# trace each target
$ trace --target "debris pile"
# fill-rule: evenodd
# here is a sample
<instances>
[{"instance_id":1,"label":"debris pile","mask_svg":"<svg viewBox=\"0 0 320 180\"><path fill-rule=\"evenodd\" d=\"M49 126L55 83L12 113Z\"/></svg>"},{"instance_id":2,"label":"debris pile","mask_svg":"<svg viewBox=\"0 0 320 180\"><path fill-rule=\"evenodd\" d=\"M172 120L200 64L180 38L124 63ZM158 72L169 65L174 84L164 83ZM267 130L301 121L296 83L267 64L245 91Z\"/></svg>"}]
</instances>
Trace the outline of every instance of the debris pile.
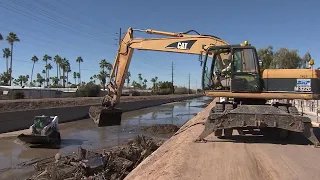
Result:
<instances>
[{"instance_id":1,"label":"debris pile","mask_svg":"<svg viewBox=\"0 0 320 180\"><path fill-rule=\"evenodd\" d=\"M162 145L163 141L156 142L151 138L146 137L142 135L139 135L130 141L124 146L118 146L108 151L104 150L100 153L87 150L80 147L76 153L63 157L59 154L56 154L54 161L46 164L35 164L36 172L29 180L40 179L54 179L58 180L63 179L70 180L87 179L94 180L111 179L118 180L123 179L140 163L161 145Z\"/></svg>"},{"instance_id":2,"label":"debris pile","mask_svg":"<svg viewBox=\"0 0 320 180\"><path fill-rule=\"evenodd\" d=\"M179 129L179 127L175 125L171 124L155 124L157 125L147 126L142 127L142 130L149 133L156 134L168 134L177 132Z\"/></svg>"}]
</instances>

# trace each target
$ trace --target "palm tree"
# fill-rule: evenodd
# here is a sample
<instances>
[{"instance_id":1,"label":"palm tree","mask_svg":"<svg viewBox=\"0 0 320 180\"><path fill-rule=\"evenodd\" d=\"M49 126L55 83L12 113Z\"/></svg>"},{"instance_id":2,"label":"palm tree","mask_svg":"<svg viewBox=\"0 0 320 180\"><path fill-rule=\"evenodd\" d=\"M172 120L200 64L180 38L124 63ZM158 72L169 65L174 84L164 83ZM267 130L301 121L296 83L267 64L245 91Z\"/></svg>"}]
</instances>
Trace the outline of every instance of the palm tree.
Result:
<instances>
[{"instance_id":1,"label":"palm tree","mask_svg":"<svg viewBox=\"0 0 320 180\"><path fill-rule=\"evenodd\" d=\"M52 68L52 66L50 62L49 64L47 64L45 68L46 69L47 79L46 77L47 83L47 87L49 82L49 77L50 77L49 73Z\"/></svg>"},{"instance_id":2,"label":"palm tree","mask_svg":"<svg viewBox=\"0 0 320 180\"><path fill-rule=\"evenodd\" d=\"M58 79L59 82L59 78L57 77L61 77L59 75L60 69L61 57L58 55L57 54L54 58L54 62L56 63L57 67L57 74L56 76Z\"/></svg>"},{"instance_id":3,"label":"palm tree","mask_svg":"<svg viewBox=\"0 0 320 180\"><path fill-rule=\"evenodd\" d=\"M71 72L71 68L69 63L66 70L67 76L67 80L68 84L66 85L69 85L69 80L68 82L69 78L68 80L69 75L67 75Z\"/></svg>"},{"instance_id":4,"label":"palm tree","mask_svg":"<svg viewBox=\"0 0 320 180\"><path fill-rule=\"evenodd\" d=\"M20 85L21 86L25 85L28 81L29 75L23 76L25 75L21 75L16 79L15 80L13 83L16 85Z\"/></svg>"},{"instance_id":5,"label":"palm tree","mask_svg":"<svg viewBox=\"0 0 320 180\"><path fill-rule=\"evenodd\" d=\"M77 83L76 82L77 76L77 72L73 72L73 77L75 81L75 86Z\"/></svg>"},{"instance_id":6,"label":"palm tree","mask_svg":"<svg viewBox=\"0 0 320 180\"><path fill-rule=\"evenodd\" d=\"M39 58L38 60L37 56L33 56L31 59L31 60L33 63L32 71L31 76L31 83L32 81L34 68L35 63L38 62Z\"/></svg>"},{"instance_id":7,"label":"palm tree","mask_svg":"<svg viewBox=\"0 0 320 180\"><path fill-rule=\"evenodd\" d=\"M10 76L9 72L2 72L4 73L0 74L0 84L3 85L8 86L9 84Z\"/></svg>"},{"instance_id":8,"label":"palm tree","mask_svg":"<svg viewBox=\"0 0 320 180\"><path fill-rule=\"evenodd\" d=\"M46 75L46 70L42 70L43 77L41 77L45 80L43 81L47 80L45 79ZM44 85L45 87L45 84Z\"/></svg>"},{"instance_id":9,"label":"palm tree","mask_svg":"<svg viewBox=\"0 0 320 180\"><path fill-rule=\"evenodd\" d=\"M52 80L53 85L57 86L59 82L59 78L57 77L53 77L51 78Z\"/></svg>"},{"instance_id":10,"label":"palm tree","mask_svg":"<svg viewBox=\"0 0 320 180\"><path fill-rule=\"evenodd\" d=\"M152 78L151 81L153 84L153 91L155 91L155 82L156 82L155 78Z\"/></svg>"},{"instance_id":11,"label":"palm tree","mask_svg":"<svg viewBox=\"0 0 320 180\"><path fill-rule=\"evenodd\" d=\"M8 48L6 48L2 50L3 52L3 58L7 59L6 60L6 71L7 73L9 69L8 68L8 59L11 55L10 49Z\"/></svg>"},{"instance_id":12,"label":"palm tree","mask_svg":"<svg viewBox=\"0 0 320 180\"><path fill-rule=\"evenodd\" d=\"M44 81L44 79L39 72L38 74L37 72L37 78L36 82L38 82L40 87L41 87ZM45 74L45 70L43 70L42 73Z\"/></svg>"},{"instance_id":13,"label":"palm tree","mask_svg":"<svg viewBox=\"0 0 320 180\"><path fill-rule=\"evenodd\" d=\"M103 71L99 71L101 72L97 75L97 77L100 81L103 86L103 90L105 90L106 81L107 73L106 72L102 70Z\"/></svg>"},{"instance_id":14,"label":"palm tree","mask_svg":"<svg viewBox=\"0 0 320 180\"><path fill-rule=\"evenodd\" d=\"M107 67L107 61L104 59L102 59L99 64L101 69L104 71L104 68Z\"/></svg>"},{"instance_id":15,"label":"palm tree","mask_svg":"<svg viewBox=\"0 0 320 180\"><path fill-rule=\"evenodd\" d=\"M81 82L81 76L80 65L83 61L84 60L80 57L79 56L76 60L77 63L79 63L79 72L80 76L79 74L80 84Z\"/></svg>"},{"instance_id":16,"label":"palm tree","mask_svg":"<svg viewBox=\"0 0 320 180\"><path fill-rule=\"evenodd\" d=\"M142 78L143 80L142 75L140 72L138 75L139 83L142 84Z\"/></svg>"},{"instance_id":17,"label":"palm tree","mask_svg":"<svg viewBox=\"0 0 320 180\"><path fill-rule=\"evenodd\" d=\"M46 63L45 67L46 71L46 75L45 78L47 81L48 77L47 68L48 63L47 65L48 60L49 60L53 59L48 55L46 53L43 57L43 61L47 62ZM48 85L48 80L47 82L47 87Z\"/></svg>"},{"instance_id":18,"label":"palm tree","mask_svg":"<svg viewBox=\"0 0 320 180\"><path fill-rule=\"evenodd\" d=\"M67 68L69 65L69 61L65 58L63 58L60 64L62 71L63 71L62 75L63 81L63 87L65 87L65 81L66 83L65 78L66 78L65 74L67 70Z\"/></svg>"},{"instance_id":19,"label":"palm tree","mask_svg":"<svg viewBox=\"0 0 320 180\"><path fill-rule=\"evenodd\" d=\"M78 71L77 76L78 80L78 84L81 85L81 75Z\"/></svg>"},{"instance_id":20,"label":"palm tree","mask_svg":"<svg viewBox=\"0 0 320 180\"><path fill-rule=\"evenodd\" d=\"M147 79L144 79L144 83L143 81L144 85L143 84L145 90L147 87L146 83L148 82Z\"/></svg>"},{"instance_id":21,"label":"palm tree","mask_svg":"<svg viewBox=\"0 0 320 180\"><path fill-rule=\"evenodd\" d=\"M108 73L109 75L111 70L112 70L113 65L111 63L107 62L106 67L106 69L110 72Z\"/></svg>"},{"instance_id":22,"label":"palm tree","mask_svg":"<svg viewBox=\"0 0 320 180\"><path fill-rule=\"evenodd\" d=\"M10 45L11 46L10 67L10 87L12 84L12 70L13 72L12 66L13 50L13 46L14 42L20 42L20 40L15 33L11 32L10 32L6 39Z\"/></svg>"},{"instance_id":23,"label":"palm tree","mask_svg":"<svg viewBox=\"0 0 320 180\"><path fill-rule=\"evenodd\" d=\"M156 75L155 80L155 84L156 92L158 89L158 85L157 87L158 82L157 84L158 77Z\"/></svg>"},{"instance_id":24,"label":"palm tree","mask_svg":"<svg viewBox=\"0 0 320 180\"><path fill-rule=\"evenodd\" d=\"M127 87L129 87L130 79L131 75L130 71L128 71L126 77L127 83Z\"/></svg>"}]
</instances>

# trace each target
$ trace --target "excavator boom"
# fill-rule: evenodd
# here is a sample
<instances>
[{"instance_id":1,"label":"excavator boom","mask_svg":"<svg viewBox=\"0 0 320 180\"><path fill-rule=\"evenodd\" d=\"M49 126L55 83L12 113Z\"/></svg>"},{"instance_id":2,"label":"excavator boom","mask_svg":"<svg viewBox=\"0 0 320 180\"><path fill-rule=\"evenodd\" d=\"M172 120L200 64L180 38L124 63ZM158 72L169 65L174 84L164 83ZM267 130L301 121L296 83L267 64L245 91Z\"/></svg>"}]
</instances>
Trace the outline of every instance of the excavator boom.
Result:
<instances>
[{"instance_id":1,"label":"excavator boom","mask_svg":"<svg viewBox=\"0 0 320 180\"><path fill-rule=\"evenodd\" d=\"M98 126L118 125L121 120L121 110L115 108L119 102L125 80L130 64L134 49L142 50L146 50L167 52L189 54L197 54L201 55L205 53L208 47L228 45L228 43L217 37L209 35L202 35L193 30L182 33L176 33L154 30L150 29L144 30L129 28L121 41L113 66L113 68L110 74L110 81L107 86L108 94L104 97L100 107L91 106L89 110L89 114L90 116ZM165 37L155 38L134 38L133 33L135 31L144 32L148 34L160 35ZM195 32L197 34L188 34L191 32Z\"/></svg>"}]
</instances>

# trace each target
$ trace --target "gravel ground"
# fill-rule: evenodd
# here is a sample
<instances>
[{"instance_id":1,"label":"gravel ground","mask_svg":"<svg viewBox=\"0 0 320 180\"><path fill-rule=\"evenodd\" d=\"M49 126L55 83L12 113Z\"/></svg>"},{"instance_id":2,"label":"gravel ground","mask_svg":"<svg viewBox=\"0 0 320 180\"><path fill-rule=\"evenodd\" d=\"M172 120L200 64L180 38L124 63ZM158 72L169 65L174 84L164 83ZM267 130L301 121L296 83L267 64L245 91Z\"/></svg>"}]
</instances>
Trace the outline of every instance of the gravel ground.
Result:
<instances>
[{"instance_id":1,"label":"gravel ground","mask_svg":"<svg viewBox=\"0 0 320 180\"><path fill-rule=\"evenodd\" d=\"M46 108L63 107L77 106L88 105L93 105L101 103L102 97L80 97L78 98L56 98L38 99L34 99L12 100L0 100L0 112L5 112L16 111L27 110L42 109ZM186 96L184 95L158 95L154 96L123 96L121 97L121 101L126 101L126 102L130 101L145 100L158 99L162 99L169 98L175 96Z\"/></svg>"}]
</instances>

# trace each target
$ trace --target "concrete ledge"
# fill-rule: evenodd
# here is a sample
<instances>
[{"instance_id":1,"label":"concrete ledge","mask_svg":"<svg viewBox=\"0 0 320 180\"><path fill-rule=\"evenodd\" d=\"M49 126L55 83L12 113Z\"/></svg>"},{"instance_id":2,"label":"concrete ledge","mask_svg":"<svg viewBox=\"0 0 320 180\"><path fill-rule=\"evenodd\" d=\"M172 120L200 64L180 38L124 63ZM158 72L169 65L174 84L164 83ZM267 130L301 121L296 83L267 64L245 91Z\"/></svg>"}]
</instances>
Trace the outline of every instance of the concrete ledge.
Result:
<instances>
[{"instance_id":1,"label":"concrete ledge","mask_svg":"<svg viewBox=\"0 0 320 180\"><path fill-rule=\"evenodd\" d=\"M198 144L193 142L200 134L203 131L204 127L201 123L205 123L207 118L209 115L211 110L215 105L219 98L215 98L205 109L196 116L191 119L184 124L174 136L169 139L155 151L140 163L124 180L135 180L146 179L150 180L163 179L163 180L168 179L208 179L207 173L201 170L209 170L210 172L211 166L215 170L214 164L219 164L212 160L210 153L216 153L212 148L203 148L202 145L210 145L210 143L206 143ZM196 178L193 173L197 173L197 171L207 178L198 176ZM202 164L201 160L208 161L212 164L210 167L208 163ZM186 171L183 171L188 167L195 167L190 169L190 168ZM197 166L199 165L201 166L200 170ZM203 158L199 159L201 155ZM208 176L211 177L216 177L214 176Z\"/></svg>"},{"instance_id":2,"label":"concrete ledge","mask_svg":"<svg viewBox=\"0 0 320 180\"><path fill-rule=\"evenodd\" d=\"M45 109L29 110L25 111L13 112L8 112L0 113L0 133L15 131L29 128L32 123L32 117L40 115L55 115L59 116L59 123L69 122L82 119L89 118L88 111L90 106L98 105L100 104L94 104L90 105L71 107L65 107ZM164 99L158 99L146 100L123 102L119 103L116 107L123 109L124 112L129 111L135 110L158 105L172 102L195 98L203 95L183 95L185 96L180 96Z\"/></svg>"}]
</instances>

